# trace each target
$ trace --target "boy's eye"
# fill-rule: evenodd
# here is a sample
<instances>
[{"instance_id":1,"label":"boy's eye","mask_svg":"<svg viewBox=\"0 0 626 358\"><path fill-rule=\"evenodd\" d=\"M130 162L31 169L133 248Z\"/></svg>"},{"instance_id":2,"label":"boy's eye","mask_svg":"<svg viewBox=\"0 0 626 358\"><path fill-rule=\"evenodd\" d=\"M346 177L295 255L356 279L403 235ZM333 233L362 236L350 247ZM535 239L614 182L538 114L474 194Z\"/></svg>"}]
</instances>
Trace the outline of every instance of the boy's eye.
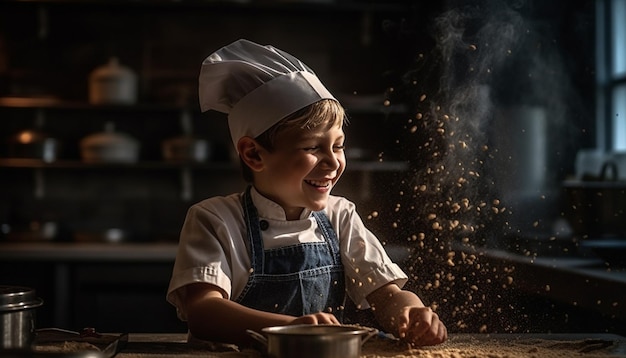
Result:
<instances>
[{"instance_id":1,"label":"boy's eye","mask_svg":"<svg viewBox=\"0 0 626 358\"><path fill-rule=\"evenodd\" d=\"M320 149L320 146L311 146L309 147L304 147L303 150L308 152L315 151ZM333 150L338 151L343 150L345 149L345 145L334 145L333 148Z\"/></svg>"}]
</instances>

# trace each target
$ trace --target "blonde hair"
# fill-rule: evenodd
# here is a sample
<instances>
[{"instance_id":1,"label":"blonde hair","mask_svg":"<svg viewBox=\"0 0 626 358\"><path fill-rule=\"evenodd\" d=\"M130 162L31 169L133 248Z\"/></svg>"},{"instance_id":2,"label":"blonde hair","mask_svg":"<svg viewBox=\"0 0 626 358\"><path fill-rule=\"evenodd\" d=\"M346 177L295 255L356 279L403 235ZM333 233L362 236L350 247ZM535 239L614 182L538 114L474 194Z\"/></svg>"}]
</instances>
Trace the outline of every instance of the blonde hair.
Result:
<instances>
[{"instance_id":1,"label":"blonde hair","mask_svg":"<svg viewBox=\"0 0 626 358\"><path fill-rule=\"evenodd\" d=\"M270 152L274 150L275 140L279 133L296 129L305 130L316 128L321 125L325 125L343 127L347 122L345 111L339 102L329 99L323 99L308 106L286 117L255 138L258 143ZM242 174L245 180L250 183L253 181L253 174L249 167L241 160Z\"/></svg>"},{"instance_id":2,"label":"blonde hair","mask_svg":"<svg viewBox=\"0 0 626 358\"><path fill-rule=\"evenodd\" d=\"M335 100L325 99L314 103L286 117L260 135L255 139L266 149L270 151L274 150L275 137L282 132L297 129L312 129L324 124L331 126L343 126L345 119L345 112L342 106Z\"/></svg>"}]
</instances>

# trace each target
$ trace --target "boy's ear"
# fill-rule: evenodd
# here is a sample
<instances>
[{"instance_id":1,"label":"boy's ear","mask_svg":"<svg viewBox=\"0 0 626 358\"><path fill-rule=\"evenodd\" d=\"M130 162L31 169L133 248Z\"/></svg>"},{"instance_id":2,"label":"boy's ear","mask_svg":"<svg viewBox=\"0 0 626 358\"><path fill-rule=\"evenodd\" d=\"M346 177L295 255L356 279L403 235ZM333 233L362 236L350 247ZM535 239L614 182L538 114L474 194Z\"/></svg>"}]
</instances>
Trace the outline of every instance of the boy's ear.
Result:
<instances>
[{"instance_id":1,"label":"boy's ear","mask_svg":"<svg viewBox=\"0 0 626 358\"><path fill-rule=\"evenodd\" d=\"M244 163L254 171L260 171L263 166L262 160L259 154L260 146L253 138L245 136L240 139L237 144L237 148L240 157Z\"/></svg>"}]
</instances>

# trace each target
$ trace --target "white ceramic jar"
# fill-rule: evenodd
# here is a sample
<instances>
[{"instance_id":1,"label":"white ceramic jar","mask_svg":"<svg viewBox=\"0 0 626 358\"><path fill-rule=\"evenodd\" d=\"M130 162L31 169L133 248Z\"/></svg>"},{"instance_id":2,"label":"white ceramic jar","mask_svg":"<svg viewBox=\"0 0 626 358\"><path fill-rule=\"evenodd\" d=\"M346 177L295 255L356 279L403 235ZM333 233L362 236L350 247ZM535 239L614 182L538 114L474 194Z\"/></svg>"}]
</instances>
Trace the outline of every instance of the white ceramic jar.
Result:
<instances>
[{"instance_id":1,"label":"white ceramic jar","mask_svg":"<svg viewBox=\"0 0 626 358\"><path fill-rule=\"evenodd\" d=\"M105 127L105 131L103 132L92 134L82 139L80 143L81 155L84 162L91 163L133 163L137 162L139 156L140 142L126 133L115 132L113 122L108 122Z\"/></svg>"},{"instance_id":2,"label":"white ceramic jar","mask_svg":"<svg viewBox=\"0 0 626 358\"><path fill-rule=\"evenodd\" d=\"M122 104L127 105L136 103L137 99L137 75L129 68L120 64L119 60L115 57L111 57L106 65L99 67L92 71L89 77L89 103L97 105L110 104Z\"/></svg>"}]
</instances>

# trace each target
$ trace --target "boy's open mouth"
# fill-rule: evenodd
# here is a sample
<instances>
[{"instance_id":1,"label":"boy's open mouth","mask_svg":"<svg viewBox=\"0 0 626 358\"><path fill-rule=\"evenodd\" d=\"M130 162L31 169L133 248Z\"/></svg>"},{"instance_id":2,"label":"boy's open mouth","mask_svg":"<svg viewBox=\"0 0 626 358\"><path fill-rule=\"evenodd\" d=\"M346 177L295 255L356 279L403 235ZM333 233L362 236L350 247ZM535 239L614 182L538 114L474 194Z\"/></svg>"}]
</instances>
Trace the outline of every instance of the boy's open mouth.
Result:
<instances>
[{"instance_id":1,"label":"boy's open mouth","mask_svg":"<svg viewBox=\"0 0 626 358\"><path fill-rule=\"evenodd\" d=\"M305 184L306 183L312 186L317 187L325 188L330 186L331 185L331 181L329 180L320 181L314 180L305 180Z\"/></svg>"}]
</instances>

